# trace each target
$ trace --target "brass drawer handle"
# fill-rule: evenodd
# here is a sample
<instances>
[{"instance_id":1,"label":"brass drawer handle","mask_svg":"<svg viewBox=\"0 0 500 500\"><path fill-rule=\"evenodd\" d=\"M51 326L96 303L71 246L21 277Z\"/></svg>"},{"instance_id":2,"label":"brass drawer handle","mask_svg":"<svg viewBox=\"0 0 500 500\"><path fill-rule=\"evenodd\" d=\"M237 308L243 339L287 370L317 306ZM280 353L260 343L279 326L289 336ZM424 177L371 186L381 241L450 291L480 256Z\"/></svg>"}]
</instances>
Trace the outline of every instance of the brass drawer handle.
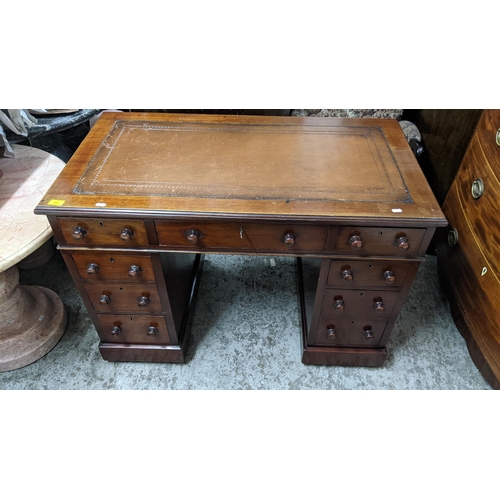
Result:
<instances>
[{"instance_id":1,"label":"brass drawer handle","mask_svg":"<svg viewBox=\"0 0 500 500\"><path fill-rule=\"evenodd\" d=\"M201 236L200 232L196 230L187 230L185 234L186 239L191 243L198 243L199 240Z\"/></svg>"},{"instance_id":2,"label":"brass drawer handle","mask_svg":"<svg viewBox=\"0 0 500 500\"><path fill-rule=\"evenodd\" d=\"M91 275L95 275L99 270L99 265L95 263L90 263L87 268L87 274Z\"/></svg>"},{"instance_id":3,"label":"brass drawer handle","mask_svg":"<svg viewBox=\"0 0 500 500\"><path fill-rule=\"evenodd\" d=\"M327 328L327 335L329 339L334 339L336 338L336 334L335 325L328 325Z\"/></svg>"},{"instance_id":4,"label":"brass drawer handle","mask_svg":"<svg viewBox=\"0 0 500 500\"><path fill-rule=\"evenodd\" d=\"M107 295L104 294L100 296L99 304L103 305L107 305L110 301L110 297Z\"/></svg>"},{"instance_id":5,"label":"brass drawer handle","mask_svg":"<svg viewBox=\"0 0 500 500\"><path fill-rule=\"evenodd\" d=\"M123 228L120 234L120 239L124 241L130 241L130 240L133 236L133 231L129 228Z\"/></svg>"},{"instance_id":6,"label":"brass drawer handle","mask_svg":"<svg viewBox=\"0 0 500 500\"><path fill-rule=\"evenodd\" d=\"M157 327L151 326L149 328L148 326L147 335L150 337L155 337L157 335L158 331Z\"/></svg>"},{"instance_id":7,"label":"brass drawer handle","mask_svg":"<svg viewBox=\"0 0 500 500\"><path fill-rule=\"evenodd\" d=\"M72 235L74 239L75 239L79 240L84 238L87 232L86 231L83 227L79 226L77 226L73 231Z\"/></svg>"},{"instance_id":8,"label":"brass drawer handle","mask_svg":"<svg viewBox=\"0 0 500 500\"><path fill-rule=\"evenodd\" d=\"M474 181L473 181L471 190L473 198L476 199L480 198L483 195L484 191L484 184L483 179L479 178Z\"/></svg>"},{"instance_id":9,"label":"brass drawer handle","mask_svg":"<svg viewBox=\"0 0 500 500\"><path fill-rule=\"evenodd\" d=\"M284 243L289 246L293 245L295 243L296 239L295 235L292 233L286 233L283 238Z\"/></svg>"},{"instance_id":10,"label":"brass drawer handle","mask_svg":"<svg viewBox=\"0 0 500 500\"><path fill-rule=\"evenodd\" d=\"M396 239L396 243L399 248L403 250L406 250L410 248L409 238L406 236L401 236Z\"/></svg>"},{"instance_id":11,"label":"brass drawer handle","mask_svg":"<svg viewBox=\"0 0 500 500\"><path fill-rule=\"evenodd\" d=\"M139 266L135 265L131 265L128 272L129 276L133 277L137 277L141 272L141 268Z\"/></svg>"},{"instance_id":12,"label":"brass drawer handle","mask_svg":"<svg viewBox=\"0 0 500 500\"><path fill-rule=\"evenodd\" d=\"M383 276L385 280L388 284L390 284L394 283L396 279L394 274L392 271L388 270L383 273Z\"/></svg>"},{"instance_id":13,"label":"brass drawer handle","mask_svg":"<svg viewBox=\"0 0 500 500\"><path fill-rule=\"evenodd\" d=\"M114 327L113 325L112 332L111 330L112 335L116 335L116 336L120 334L122 330L121 329L119 326L115 325Z\"/></svg>"},{"instance_id":14,"label":"brass drawer handle","mask_svg":"<svg viewBox=\"0 0 500 500\"><path fill-rule=\"evenodd\" d=\"M144 307L148 305L149 303L149 298L146 296L141 296L138 302L138 306L140 307Z\"/></svg>"},{"instance_id":15,"label":"brass drawer handle","mask_svg":"<svg viewBox=\"0 0 500 500\"><path fill-rule=\"evenodd\" d=\"M363 242L361 236L358 235L354 235L350 237L348 241L349 245L354 248L362 248L363 244Z\"/></svg>"},{"instance_id":16,"label":"brass drawer handle","mask_svg":"<svg viewBox=\"0 0 500 500\"><path fill-rule=\"evenodd\" d=\"M449 232L448 237L448 244L452 247L456 246L458 243L459 236L456 228L452 228Z\"/></svg>"}]
</instances>

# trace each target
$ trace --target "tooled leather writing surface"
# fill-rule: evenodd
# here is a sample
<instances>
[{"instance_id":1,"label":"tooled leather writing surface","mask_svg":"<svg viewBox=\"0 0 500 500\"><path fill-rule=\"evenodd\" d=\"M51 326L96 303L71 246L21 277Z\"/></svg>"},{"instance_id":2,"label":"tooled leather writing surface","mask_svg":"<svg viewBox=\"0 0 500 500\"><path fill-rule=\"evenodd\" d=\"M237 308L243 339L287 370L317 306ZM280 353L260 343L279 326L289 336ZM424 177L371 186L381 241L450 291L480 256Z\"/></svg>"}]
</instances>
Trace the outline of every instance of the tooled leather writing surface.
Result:
<instances>
[{"instance_id":1,"label":"tooled leather writing surface","mask_svg":"<svg viewBox=\"0 0 500 500\"><path fill-rule=\"evenodd\" d=\"M303 127L291 124L217 124L133 121L117 121L97 151L73 190L74 194L115 194L137 196L185 197L223 199L326 201L379 201L387 203L411 203L411 197L380 127L318 126Z\"/></svg>"}]
</instances>

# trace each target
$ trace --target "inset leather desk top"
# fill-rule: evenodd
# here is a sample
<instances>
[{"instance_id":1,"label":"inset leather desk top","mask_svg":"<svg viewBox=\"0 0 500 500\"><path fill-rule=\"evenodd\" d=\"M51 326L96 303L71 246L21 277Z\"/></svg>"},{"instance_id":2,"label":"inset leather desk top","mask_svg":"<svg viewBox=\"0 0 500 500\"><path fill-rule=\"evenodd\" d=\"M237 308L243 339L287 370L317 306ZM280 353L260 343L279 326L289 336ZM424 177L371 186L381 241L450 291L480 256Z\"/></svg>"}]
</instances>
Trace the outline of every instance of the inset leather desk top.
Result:
<instances>
[{"instance_id":1,"label":"inset leather desk top","mask_svg":"<svg viewBox=\"0 0 500 500\"><path fill-rule=\"evenodd\" d=\"M52 213L84 210L99 213L140 211L209 216L213 214L308 217L415 219L444 225L445 220L396 120L194 115L123 113L104 113L38 207L44 213Z\"/></svg>"}]
</instances>

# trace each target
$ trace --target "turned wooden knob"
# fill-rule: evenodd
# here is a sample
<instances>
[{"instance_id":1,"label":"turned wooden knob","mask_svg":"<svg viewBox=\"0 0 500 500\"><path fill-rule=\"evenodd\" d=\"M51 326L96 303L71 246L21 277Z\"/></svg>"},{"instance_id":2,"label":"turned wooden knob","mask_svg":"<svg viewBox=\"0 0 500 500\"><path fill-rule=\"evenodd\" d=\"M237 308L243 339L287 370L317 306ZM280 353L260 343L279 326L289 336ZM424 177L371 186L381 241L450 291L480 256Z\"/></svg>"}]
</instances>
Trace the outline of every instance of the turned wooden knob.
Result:
<instances>
[{"instance_id":1,"label":"turned wooden knob","mask_svg":"<svg viewBox=\"0 0 500 500\"><path fill-rule=\"evenodd\" d=\"M201 235L200 236L200 232L196 230L188 230L187 232L186 230L185 236L188 241L192 243L198 243L199 240Z\"/></svg>"},{"instance_id":2,"label":"turned wooden knob","mask_svg":"<svg viewBox=\"0 0 500 500\"><path fill-rule=\"evenodd\" d=\"M353 274L351 270L347 269L342 271L342 279L346 281L350 281L353 280Z\"/></svg>"},{"instance_id":3,"label":"turned wooden knob","mask_svg":"<svg viewBox=\"0 0 500 500\"><path fill-rule=\"evenodd\" d=\"M90 263L87 268L87 273L91 275L95 275L99 270L99 265L94 263Z\"/></svg>"},{"instance_id":4,"label":"turned wooden knob","mask_svg":"<svg viewBox=\"0 0 500 500\"><path fill-rule=\"evenodd\" d=\"M121 328L119 326L115 325L114 327L113 325L112 332L111 330L112 335L119 335L121 332Z\"/></svg>"},{"instance_id":5,"label":"turned wooden knob","mask_svg":"<svg viewBox=\"0 0 500 500\"><path fill-rule=\"evenodd\" d=\"M286 245L293 245L295 242L296 237L295 236L293 233L286 233L284 236L283 240Z\"/></svg>"},{"instance_id":6,"label":"turned wooden knob","mask_svg":"<svg viewBox=\"0 0 500 500\"><path fill-rule=\"evenodd\" d=\"M368 340L370 340L374 338L374 333L371 327L365 327L364 330L365 334L365 338Z\"/></svg>"},{"instance_id":7,"label":"turned wooden knob","mask_svg":"<svg viewBox=\"0 0 500 500\"><path fill-rule=\"evenodd\" d=\"M86 234L86 230L82 227L81 226L77 226L73 231L72 235L75 239L79 240L84 238Z\"/></svg>"},{"instance_id":8,"label":"turned wooden knob","mask_svg":"<svg viewBox=\"0 0 500 500\"><path fill-rule=\"evenodd\" d=\"M138 306L143 307L147 306L149 303L149 298L146 296L141 296L138 302Z\"/></svg>"},{"instance_id":9,"label":"turned wooden knob","mask_svg":"<svg viewBox=\"0 0 500 500\"><path fill-rule=\"evenodd\" d=\"M151 337L155 337L157 335L158 331L157 327L151 326L147 328L147 335Z\"/></svg>"},{"instance_id":10,"label":"turned wooden knob","mask_svg":"<svg viewBox=\"0 0 500 500\"><path fill-rule=\"evenodd\" d=\"M338 299L334 301L334 308L338 310L343 311L345 307L345 304L343 300L342 299Z\"/></svg>"},{"instance_id":11,"label":"turned wooden knob","mask_svg":"<svg viewBox=\"0 0 500 500\"><path fill-rule=\"evenodd\" d=\"M383 273L383 277L384 276L386 282L389 283L394 283L396 279L393 272L389 270L388 270Z\"/></svg>"},{"instance_id":12,"label":"turned wooden knob","mask_svg":"<svg viewBox=\"0 0 500 500\"><path fill-rule=\"evenodd\" d=\"M141 273L141 269L139 266L135 265L131 265L128 273L131 277L136 277Z\"/></svg>"},{"instance_id":13,"label":"turned wooden knob","mask_svg":"<svg viewBox=\"0 0 500 500\"><path fill-rule=\"evenodd\" d=\"M375 302L374 303L374 308L379 312L381 312L385 311L385 307L383 302L381 301L377 301Z\"/></svg>"},{"instance_id":14,"label":"turned wooden knob","mask_svg":"<svg viewBox=\"0 0 500 500\"><path fill-rule=\"evenodd\" d=\"M336 338L336 334L335 325L328 325L327 328L327 334L328 338L333 339L335 339Z\"/></svg>"},{"instance_id":15,"label":"turned wooden knob","mask_svg":"<svg viewBox=\"0 0 500 500\"><path fill-rule=\"evenodd\" d=\"M407 250L410 246L409 242L409 238L405 236L400 236L402 237L397 238L396 243L399 248L405 250Z\"/></svg>"},{"instance_id":16,"label":"turned wooden knob","mask_svg":"<svg viewBox=\"0 0 500 500\"><path fill-rule=\"evenodd\" d=\"M110 301L110 297L104 294L100 296L99 304L100 303L102 305L107 305Z\"/></svg>"},{"instance_id":17,"label":"turned wooden knob","mask_svg":"<svg viewBox=\"0 0 500 500\"><path fill-rule=\"evenodd\" d=\"M120 234L120 239L122 239L124 241L130 241L131 237L132 239L133 234L132 230L129 228L123 228Z\"/></svg>"},{"instance_id":18,"label":"turned wooden knob","mask_svg":"<svg viewBox=\"0 0 500 500\"><path fill-rule=\"evenodd\" d=\"M348 242L351 247L356 248L362 248L363 244L361 237L359 235L355 235L350 237Z\"/></svg>"}]
</instances>

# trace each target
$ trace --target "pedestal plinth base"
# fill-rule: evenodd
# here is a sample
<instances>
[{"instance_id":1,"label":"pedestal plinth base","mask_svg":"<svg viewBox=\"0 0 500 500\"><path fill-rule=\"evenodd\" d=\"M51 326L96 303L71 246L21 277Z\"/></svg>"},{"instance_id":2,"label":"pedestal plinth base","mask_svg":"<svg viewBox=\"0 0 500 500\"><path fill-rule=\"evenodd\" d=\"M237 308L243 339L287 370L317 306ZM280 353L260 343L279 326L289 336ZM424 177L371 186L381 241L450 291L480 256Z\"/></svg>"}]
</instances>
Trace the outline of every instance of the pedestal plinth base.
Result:
<instances>
[{"instance_id":1,"label":"pedestal plinth base","mask_svg":"<svg viewBox=\"0 0 500 500\"><path fill-rule=\"evenodd\" d=\"M18 269L14 266L0 275L0 372L8 371L23 367L41 358L55 346L62 336L67 324L67 314L60 298L56 293L46 288L38 286L24 286L19 283L19 274Z\"/></svg>"}]
</instances>

